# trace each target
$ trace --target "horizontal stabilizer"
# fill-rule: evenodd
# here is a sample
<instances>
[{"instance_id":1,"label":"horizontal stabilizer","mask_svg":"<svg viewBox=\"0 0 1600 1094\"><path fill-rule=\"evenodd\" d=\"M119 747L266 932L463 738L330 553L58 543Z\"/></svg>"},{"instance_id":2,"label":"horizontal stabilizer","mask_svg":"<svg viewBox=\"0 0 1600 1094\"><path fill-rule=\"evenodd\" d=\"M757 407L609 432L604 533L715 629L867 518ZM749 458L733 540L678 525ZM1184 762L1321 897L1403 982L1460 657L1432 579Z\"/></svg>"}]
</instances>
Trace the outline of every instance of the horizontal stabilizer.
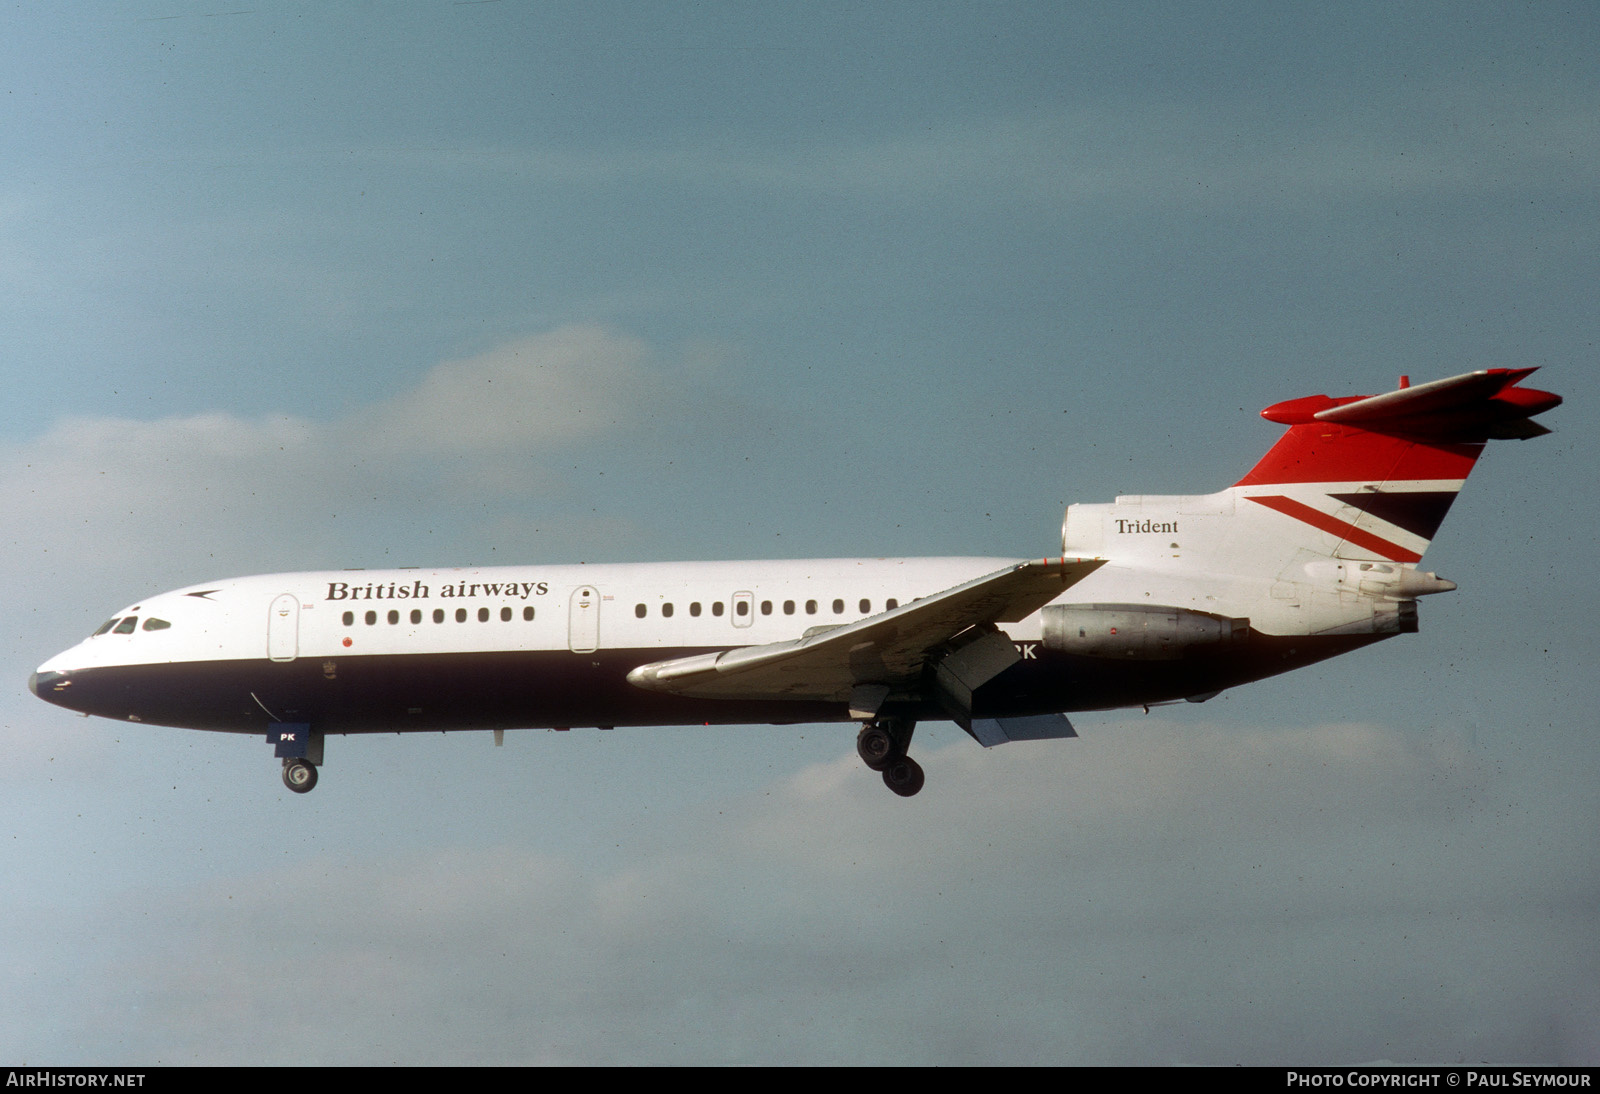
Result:
<instances>
[{"instance_id":1,"label":"horizontal stabilizer","mask_svg":"<svg viewBox=\"0 0 1600 1094\"><path fill-rule=\"evenodd\" d=\"M1523 440L1550 434L1552 430L1526 417L1496 424L1489 432L1490 439L1514 439Z\"/></svg>"},{"instance_id":2,"label":"horizontal stabilizer","mask_svg":"<svg viewBox=\"0 0 1600 1094\"><path fill-rule=\"evenodd\" d=\"M1557 407L1563 400L1551 393L1516 386L1536 369L1532 368L1511 369L1498 368L1473 372L1375 395L1334 399L1323 394L1279 403L1262 411L1263 418L1289 426L1319 422L1353 427L1368 431L1441 443L1464 443L1502 437L1525 438L1549 431L1531 421L1531 417Z\"/></svg>"}]
</instances>

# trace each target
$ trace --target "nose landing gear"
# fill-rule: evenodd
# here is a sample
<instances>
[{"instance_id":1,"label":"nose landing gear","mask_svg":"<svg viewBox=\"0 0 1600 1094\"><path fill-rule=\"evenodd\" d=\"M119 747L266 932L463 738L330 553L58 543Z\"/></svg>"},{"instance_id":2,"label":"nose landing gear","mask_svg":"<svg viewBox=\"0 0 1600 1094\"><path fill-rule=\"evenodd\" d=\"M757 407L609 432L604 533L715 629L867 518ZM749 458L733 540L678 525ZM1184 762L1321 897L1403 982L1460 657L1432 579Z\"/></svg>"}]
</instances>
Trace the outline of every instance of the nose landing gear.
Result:
<instances>
[{"instance_id":1,"label":"nose landing gear","mask_svg":"<svg viewBox=\"0 0 1600 1094\"><path fill-rule=\"evenodd\" d=\"M920 765L906 755L916 722L908 718L884 717L864 723L857 739L858 754L869 769L880 772L886 786L900 797L912 797L924 787L925 775Z\"/></svg>"},{"instance_id":2,"label":"nose landing gear","mask_svg":"<svg viewBox=\"0 0 1600 1094\"><path fill-rule=\"evenodd\" d=\"M318 777L318 768L323 762L324 734L313 730L308 723L274 722L269 725L267 740L274 745L275 755L283 760L282 773L283 783L289 790L298 794L306 794L315 787Z\"/></svg>"},{"instance_id":3,"label":"nose landing gear","mask_svg":"<svg viewBox=\"0 0 1600 1094\"><path fill-rule=\"evenodd\" d=\"M303 759L289 759L284 761L282 775L285 786L293 792L303 794L313 789L317 782L317 767Z\"/></svg>"}]
</instances>

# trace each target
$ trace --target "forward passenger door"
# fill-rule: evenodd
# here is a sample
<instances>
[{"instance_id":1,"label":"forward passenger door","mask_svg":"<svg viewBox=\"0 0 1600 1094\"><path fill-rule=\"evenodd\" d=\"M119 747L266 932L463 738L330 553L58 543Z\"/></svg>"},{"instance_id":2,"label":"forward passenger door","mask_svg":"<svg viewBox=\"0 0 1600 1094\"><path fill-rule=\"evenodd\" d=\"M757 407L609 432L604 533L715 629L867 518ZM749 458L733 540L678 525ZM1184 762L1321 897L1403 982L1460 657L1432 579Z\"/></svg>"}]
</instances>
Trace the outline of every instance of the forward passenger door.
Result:
<instances>
[{"instance_id":1,"label":"forward passenger door","mask_svg":"<svg viewBox=\"0 0 1600 1094\"><path fill-rule=\"evenodd\" d=\"M592 653L598 649L600 637L600 597L595 587L586 585L573 590L569 603L569 649L575 653Z\"/></svg>"}]
</instances>

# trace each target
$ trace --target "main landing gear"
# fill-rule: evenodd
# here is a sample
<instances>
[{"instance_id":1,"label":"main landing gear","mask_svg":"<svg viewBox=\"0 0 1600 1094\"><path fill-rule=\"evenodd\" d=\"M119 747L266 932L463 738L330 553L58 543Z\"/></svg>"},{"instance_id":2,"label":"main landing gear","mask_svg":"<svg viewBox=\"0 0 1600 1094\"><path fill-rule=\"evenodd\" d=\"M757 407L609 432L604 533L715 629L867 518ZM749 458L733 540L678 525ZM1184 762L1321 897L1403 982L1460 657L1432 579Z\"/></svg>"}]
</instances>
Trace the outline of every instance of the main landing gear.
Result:
<instances>
[{"instance_id":1,"label":"main landing gear","mask_svg":"<svg viewBox=\"0 0 1600 1094\"><path fill-rule=\"evenodd\" d=\"M871 769L881 773L886 787L902 797L912 797L924 787L925 775L920 765L906 755L916 722L908 718L885 717L864 723L857 739L857 751L864 763Z\"/></svg>"}]
</instances>

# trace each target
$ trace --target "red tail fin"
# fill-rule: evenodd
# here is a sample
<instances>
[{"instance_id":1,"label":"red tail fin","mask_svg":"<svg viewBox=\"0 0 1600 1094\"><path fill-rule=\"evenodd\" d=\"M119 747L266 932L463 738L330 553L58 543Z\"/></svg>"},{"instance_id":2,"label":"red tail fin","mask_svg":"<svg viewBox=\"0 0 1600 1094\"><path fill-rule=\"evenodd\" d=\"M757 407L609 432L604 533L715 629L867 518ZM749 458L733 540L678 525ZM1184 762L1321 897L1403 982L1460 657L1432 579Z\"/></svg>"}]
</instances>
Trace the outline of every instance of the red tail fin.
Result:
<instances>
[{"instance_id":1,"label":"red tail fin","mask_svg":"<svg viewBox=\"0 0 1600 1094\"><path fill-rule=\"evenodd\" d=\"M1550 432L1531 418L1562 403L1558 395L1515 386L1534 369L1486 370L1375 395L1333 399L1323 394L1279 403L1262 412L1264 418L1290 426L1284 436L1237 485L1247 499L1338 538L1339 549L1400 562L1416 562L1436 531L1489 438L1526 438Z\"/></svg>"},{"instance_id":2,"label":"red tail fin","mask_svg":"<svg viewBox=\"0 0 1600 1094\"><path fill-rule=\"evenodd\" d=\"M1485 370L1375 395L1334 399L1322 394L1278 403L1261 412L1265 419L1291 426L1280 442L1236 485L1244 486L1277 483L1465 479L1486 441L1493 438L1526 438L1550 432L1531 418L1558 405L1563 401L1552 393L1516 387L1534 368Z\"/></svg>"}]
</instances>

